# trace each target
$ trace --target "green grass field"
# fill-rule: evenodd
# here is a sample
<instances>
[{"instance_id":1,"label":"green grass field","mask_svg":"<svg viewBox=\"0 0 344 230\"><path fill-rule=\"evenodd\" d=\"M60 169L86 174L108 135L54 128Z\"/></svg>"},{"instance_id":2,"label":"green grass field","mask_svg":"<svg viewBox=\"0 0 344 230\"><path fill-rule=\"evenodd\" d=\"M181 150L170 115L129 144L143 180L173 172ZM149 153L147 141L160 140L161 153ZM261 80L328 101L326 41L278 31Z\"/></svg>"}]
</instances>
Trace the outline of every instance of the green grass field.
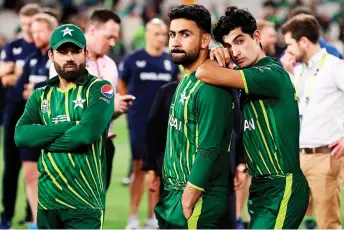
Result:
<instances>
[{"instance_id":1,"label":"green grass field","mask_svg":"<svg viewBox=\"0 0 344 230\"><path fill-rule=\"evenodd\" d=\"M115 123L114 129L116 132L117 136L115 140L116 149L116 153L113 164L113 168L111 185L107 193L107 199L104 228L118 229L122 229L125 227L129 211L129 188L121 185L121 179L127 175L129 165L130 153L126 121L124 117L120 117ZM22 173L19 180L18 198L16 204L16 210L12 228L18 229L27 227L18 225L17 222L24 217L25 203L25 193ZM141 221L141 226L143 227L145 218L146 219L148 210L146 193L142 201L139 214ZM3 143L0 146L0 177L2 180L3 164L3 158L2 149ZM342 205L341 212L341 216L344 217L344 209ZM1 182L0 186L2 186Z\"/></svg>"}]
</instances>

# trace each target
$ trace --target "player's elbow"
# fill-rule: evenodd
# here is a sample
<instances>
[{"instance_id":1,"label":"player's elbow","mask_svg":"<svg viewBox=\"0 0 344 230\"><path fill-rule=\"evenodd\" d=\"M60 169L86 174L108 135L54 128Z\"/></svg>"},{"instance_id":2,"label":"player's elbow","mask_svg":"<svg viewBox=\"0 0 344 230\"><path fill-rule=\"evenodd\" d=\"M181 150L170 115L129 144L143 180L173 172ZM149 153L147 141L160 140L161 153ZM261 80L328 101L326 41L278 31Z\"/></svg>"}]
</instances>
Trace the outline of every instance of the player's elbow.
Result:
<instances>
[{"instance_id":1,"label":"player's elbow","mask_svg":"<svg viewBox=\"0 0 344 230\"><path fill-rule=\"evenodd\" d=\"M27 136L28 136L22 128L23 127L17 126L15 130L14 140L15 144L18 148L26 147L30 147L29 144L29 142L27 140Z\"/></svg>"}]
</instances>

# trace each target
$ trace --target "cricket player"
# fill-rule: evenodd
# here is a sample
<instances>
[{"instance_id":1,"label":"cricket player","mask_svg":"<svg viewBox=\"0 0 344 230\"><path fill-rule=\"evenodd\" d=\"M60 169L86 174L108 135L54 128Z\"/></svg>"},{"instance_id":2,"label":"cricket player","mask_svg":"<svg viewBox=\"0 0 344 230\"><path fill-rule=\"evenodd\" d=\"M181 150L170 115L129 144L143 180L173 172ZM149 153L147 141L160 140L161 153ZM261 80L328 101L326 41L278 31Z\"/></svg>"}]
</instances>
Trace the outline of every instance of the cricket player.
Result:
<instances>
[{"instance_id":1,"label":"cricket player","mask_svg":"<svg viewBox=\"0 0 344 230\"><path fill-rule=\"evenodd\" d=\"M216 49L209 57L219 59L220 67L216 61L207 61L199 67L196 73L197 78L204 82L216 85L231 87L242 89L241 98L243 105L242 124L243 122L245 156L249 172L252 177L248 207L251 219L250 228L271 229L289 229L298 228L305 214L309 197L308 184L300 168L299 149L299 113L294 88L287 73L278 63L275 59L266 56L261 47L260 35L254 18L248 11L233 7L229 7L216 25L214 31L215 40L223 45L225 49ZM230 62L230 57L240 70L234 70L230 68L225 68Z\"/></svg>"},{"instance_id":2,"label":"cricket player","mask_svg":"<svg viewBox=\"0 0 344 230\"><path fill-rule=\"evenodd\" d=\"M41 148L42 152L38 164L38 169L40 173L38 185L38 209L37 222L38 228L47 228L51 229L68 228L98 229L102 227L105 207L106 185L105 149L108 127L114 112L114 92L109 82L89 74L86 69L87 50L85 36L81 29L72 24L66 24L56 28L51 36L50 43L49 57L53 62L58 75L48 81L48 85L43 88L36 89L28 101L23 115L17 124L15 134L15 141L18 147Z\"/></svg>"},{"instance_id":3,"label":"cricket player","mask_svg":"<svg viewBox=\"0 0 344 230\"><path fill-rule=\"evenodd\" d=\"M166 147L163 166L163 177L164 191L155 209L160 229L203 228L211 229L219 228L220 220L227 210L228 202L229 158L228 149L232 132L234 115L233 110L233 101L231 95L226 89L202 83L195 76L195 71L208 58L209 50L211 23L211 17L209 11L199 4L176 6L168 14L171 21L169 33L169 49L174 63L182 65L185 69L185 76L180 82L172 99L169 116Z\"/></svg>"}]
</instances>

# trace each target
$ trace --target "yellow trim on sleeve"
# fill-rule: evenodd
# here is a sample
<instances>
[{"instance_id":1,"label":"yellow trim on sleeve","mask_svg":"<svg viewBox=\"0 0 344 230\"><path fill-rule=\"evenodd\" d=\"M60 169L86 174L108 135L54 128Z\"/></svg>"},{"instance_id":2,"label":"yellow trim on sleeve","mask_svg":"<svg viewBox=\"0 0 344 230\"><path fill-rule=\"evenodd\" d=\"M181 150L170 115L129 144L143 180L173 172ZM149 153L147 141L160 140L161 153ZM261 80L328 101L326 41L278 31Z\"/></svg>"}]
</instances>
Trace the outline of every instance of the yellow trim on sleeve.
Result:
<instances>
[{"instance_id":1,"label":"yellow trim on sleeve","mask_svg":"<svg viewBox=\"0 0 344 230\"><path fill-rule=\"evenodd\" d=\"M244 72L242 71L244 70L239 70L241 76L244 84L245 93L248 94L249 93L248 90L247 84Z\"/></svg>"},{"instance_id":2,"label":"yellow trim on sleeve","mask_svg":"<svg viewBox=\"0 0 344 230\"><path fill-rule=\"evenodd\" d=\"M204 188L201 188L189 182L187 182L190 186L200 191L204 192L205 191Z\"/></svg>"}]
</instances>

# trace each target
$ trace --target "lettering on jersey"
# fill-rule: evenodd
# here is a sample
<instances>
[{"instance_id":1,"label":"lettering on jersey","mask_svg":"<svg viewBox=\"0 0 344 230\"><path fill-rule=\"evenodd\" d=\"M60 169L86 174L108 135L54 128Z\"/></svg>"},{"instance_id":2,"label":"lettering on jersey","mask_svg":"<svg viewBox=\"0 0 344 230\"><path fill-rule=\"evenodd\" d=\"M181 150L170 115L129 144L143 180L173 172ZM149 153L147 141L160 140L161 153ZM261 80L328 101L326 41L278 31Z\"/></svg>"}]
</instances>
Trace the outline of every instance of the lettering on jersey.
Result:
<instances>
[{"instance_id":1,"label":"lettering on jersey","mask_svg":"<svg viewBox=\"0 0 344 230\"><path fill-rule=\"evenodd\" d=\"M182 122L180 121L172 115L170 115L169 120L169 125L179 131L182 129Z\"/></svg>"},{"instance_id":2,"label":"lettering on jersey","mask_svg":"<svg viewBox=\"0 0 344 230\"><path fill-rule=\"evenodd\" d=\"M73 100L74 105L74 109L77 107L79 107L83 109L85 109L83 107L83 103L87 100L80 98L76 100Z\"/></svg>"},{"instance_id":3,"label":"lettering on jersey","mask_svg":"<svg viewBox=\"0 0 344 230\"><path fill-rule=\"evenodd\" d=\"M136 63L137 67L142 68L144 68L146 65L146 61L144 60L140 61L136 61Z\"/></svg>"},{"instance_id":4,"label":"lettering on jersey","mask_svg":"<svg viewBox=\"0 0 344 230\"><path fill-rule=\"evenodd\" d=\"M257 69L261 72L263 73L265 69L266 70L271 70L271 68L264 66L258 66L254 67L251 67Z\"/></svg>"},{"instance_id":5,"label":"lettering on jersey","mask_svg":"<svg viewBox=\"0 0 344 230\"><path fill-rule=\"evenodd\" d=\"M67 122L71 120L65 115L57 115L56 117L52 118L52 122L56 124L59 123L63 122Z\"/></svg>"},{"instance_id":6,"label":"lettering on jersey","mask_svg":"<svg viewBox=\"0 0 344 230\"><path fill-rule=\"evenodd\" d=\"M1 58L0 56L1 60L4 60L6 57L7 56L5 50L2 50L1 53Z\"/></svg>"},{"instance_id":7,"label":"lettering on jersey","mask_svg":"<svg viewBox=\"0 0 344 230\"><path fill-rule=\"evenodd\" d=\"M104 101L108 103L109 104L110 104L110 100L107 99L103 97L100 97L99 99Z\"/></svg>"},{"instance_id":8,"label":"lettering on jersey","mask_svg":"<svg viewBox=\"0 0 344 230\"><path fill-rule=\"evenodd\" d=\"M48 112L50 108L49 107L49 100L45 99L42 101L41 109L42 113L47 113Z\"/></svg>"},{"instance_id":9,"label":"lettering on jersey","mask_svg":"<svg viewBox=\"0 0 344 230\"><path fill-rule=\"evenodd\" d=\"M140 79L144 81L146 80L159 81L171 81L172 77L170 73L163 73L147 72L143 72L141 73L140 74Z\"/></svg>"},{"instance_id":10,"label":"lettering on jersey","mask_svg":"<svg viewBox=\"0 0 344 230\"><path fill-rule=\"evenodd\" d=\"M184 103L187 98L185 90L181 95L180 98L179 103L185 104Z\"/></svg>"},{"instance_id":11,"label":"lettering on jersey","mask_svg":"<svg viewBox=\"0 0 344 230\"><path fill-rule=\"evenodd\" d=\"M251 130L255 130L255 126L253 118L252 118L248 120L245 120L244 123L244 131L248 130L246 129Z\"/></svg>"},{"instance_id":12,"label":"lettering on jersey","mask_svg":"<svg viewBox=\"0 0 344 230\"><path fill-rule=\"evenodd\" d=\"M22 52L22 48L21 47L15 48L15 46L12 50L13 54L16 55L20 55Z\"/></svg>"},{"instance_id":13,"label":"lettering on jersey","mask_svg":"<svg viewBox=\"0 0 344 230\"><path fill-rule=\"evenodd\" d=\"M172 65L170 60L164 60L164 66L167 71L171 71L172 69Z\"/></svg>"},{"instance_id":14,"label":"lettering on jersey","mask_svg":"<svg viewBox=\"0 0 344 230\"><path fill-rule=\"evenodd\" d=\"M25 63L25 61L23 60L17 60L15 63L16 67L23 67Z\"/></svg>"},{"instance_id":15,"label":"lettering on jersey","mask_svg":"<svg viewBox=\"0 0 344 230\"><path fill-rule=\"evenodd\" d=\"M174 106L174 102L173 104L172 102L170 108L172 108L173 110Z\"/></svg>"}]
</instances>

